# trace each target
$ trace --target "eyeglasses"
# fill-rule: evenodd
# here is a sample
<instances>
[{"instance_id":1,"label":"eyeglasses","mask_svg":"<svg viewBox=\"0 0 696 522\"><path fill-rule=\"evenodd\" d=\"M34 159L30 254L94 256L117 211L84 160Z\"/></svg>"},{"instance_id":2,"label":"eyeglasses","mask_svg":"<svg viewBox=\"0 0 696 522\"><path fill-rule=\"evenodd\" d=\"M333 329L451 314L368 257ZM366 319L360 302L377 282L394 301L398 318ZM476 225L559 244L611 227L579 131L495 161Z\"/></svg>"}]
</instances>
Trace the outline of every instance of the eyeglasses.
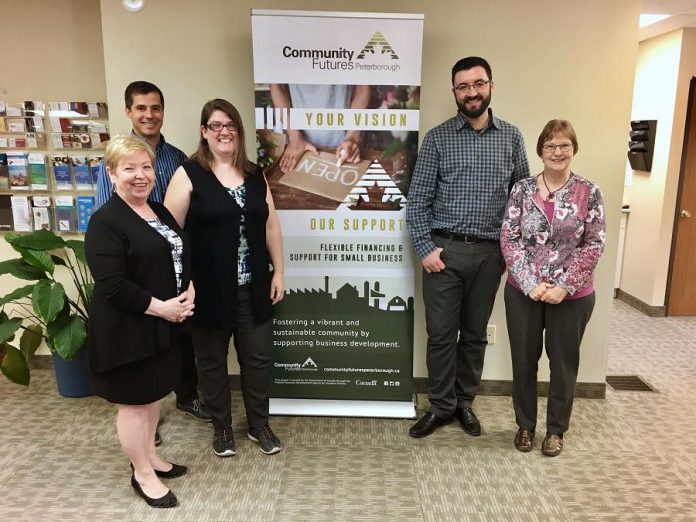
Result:
<instances>
[{"instance_id":1,"label":"eyeglasses","mask_svg":"<svg viewBox=\"0 0 696 522\"><path fill-rule=\"evenodd\" d=\"M552 144L543 144L542 148L544 152L551 154L555 153L556 149L560 149L561 152L565 153L570 151L574 148L572 144L565 143L565 144L556 145Z\"/></svg>"},{"instance_id":2,"label":"eyeglasses","mask_svg":"<svg viewBox=\"0 0 696 522\"><path fill-rule=\"evenodd\" d=\"M226 124L219 122L212 122L205 125L205 127L211 131L216 132L221 132L224 126L229 132L237 132L239 129L235 122L230 122Z\"/></svg>"},{"instance_id":3,"label":"eyeglasses","mask_svg":"<svg viewBox=\"0 0 696 522\"><path fill-rule=\"evenodd\" d=\"M466 83L455 86L455 90L461 93L467 93L472 88L477 91L482 91L490 82L490 80L479 80L471 84L466 84Z\"/></svg>"}]
</instances>

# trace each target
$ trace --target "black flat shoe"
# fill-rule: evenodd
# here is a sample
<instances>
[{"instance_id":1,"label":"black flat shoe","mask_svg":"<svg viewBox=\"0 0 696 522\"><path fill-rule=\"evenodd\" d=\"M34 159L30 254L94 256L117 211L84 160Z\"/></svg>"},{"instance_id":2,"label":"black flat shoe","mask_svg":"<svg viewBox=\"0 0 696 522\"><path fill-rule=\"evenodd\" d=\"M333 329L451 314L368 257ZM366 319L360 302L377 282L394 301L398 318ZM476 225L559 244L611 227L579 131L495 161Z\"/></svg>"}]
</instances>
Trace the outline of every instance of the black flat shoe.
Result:
<instances>
[{"instance_id":1,"label":"black flat shoe","mask_svg":"<svg viewBox=\"0 0 696 522\"><path fill-rule=\"evenodd\" d=\"M136 493L144 499L149 506L156 508L171 508L177 506L178 501L175 495L174 495L170 489L163 497L157 498L152 498L147 496L142 489L140 485L132 474L131 484Z\"/></svg>"},{"instance_id":2,"label":"black flat shoe","mask_svg":"<svg viewBox=\"0 0 696 522\"><path fill-rule=\"evenodd\" d=\"M188 469L186 466L179 465L172 463L173 468L168 471L162 471L155 469L154 470L156 474L159 478L171 479L176 478L182 476L186 474ZM132 470L135 470L132 462L130 465Z\"/></svg>"},{"instance_id":3,"label":"black flat shoe","mask_svg":"<svg viewBox=\"0 0 696 522\"><path fill-rule=\"evenodd\" d=\"M452 417L446 418L439 417L428 410L410 429L408 434L412 437L419 438L427 436L431 434L439 427L450 423L453 419Z\"/></svg>"}]
</instances>

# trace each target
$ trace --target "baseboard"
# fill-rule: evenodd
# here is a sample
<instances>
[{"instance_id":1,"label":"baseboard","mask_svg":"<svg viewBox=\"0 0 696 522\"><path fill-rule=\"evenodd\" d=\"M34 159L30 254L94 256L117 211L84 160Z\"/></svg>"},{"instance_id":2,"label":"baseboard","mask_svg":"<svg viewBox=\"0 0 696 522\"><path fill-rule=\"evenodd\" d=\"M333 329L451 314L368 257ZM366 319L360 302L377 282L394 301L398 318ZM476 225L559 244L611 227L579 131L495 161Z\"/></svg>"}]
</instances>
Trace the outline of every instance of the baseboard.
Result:
<instances>
[{"instance_id":1,"label":"baseboard","mask_svg":"<svg viewBox=\"0 0 696 522\"><path fill-rule=\"evenodd\" d=\"M479 395L498 396L511 396L512 392L512 381L502 380L482 380L479 390ZM601 399L605 398L606 390L606 383L577 383L575 397L582 398ZM35 355L32 359L30 365L31 369L53 369L52 355ZM414 385L414 392L427 394L427 378L419 377L413 379ZM236 390L241 390L240 375L229 375L231 389ZM538 382L538 396L548 396L548 382Z\"/></svg>"},{"instance_id":2,"label":"baseboard","mask_svg":"<svg viewBox=\"0 0 696 522\"><path fill-rule=\"evenodd\" d=\"M512 396L512 381L506 380L483 380L480 385L478 394L486 396ZM606 383L586 383L580 382L576 384L575 397L579 398L598 399L604 399L606 395ZM427 378L414 378L414 389L416 393L420 393L427 394ZM537 382L537 389L538 396L548 397L549 382Z\"/></svg>"},{"instance_id":3,"label":"baseboard","mask_svg":"<svg viewBox=\"0 0 696 522\"><path fill-rule=\"evenodd\" d=\"M616 293L616 298L650 317L666 317L666 306L652 306L631 295L620 289Z\"/></svg>"}]
</instances>

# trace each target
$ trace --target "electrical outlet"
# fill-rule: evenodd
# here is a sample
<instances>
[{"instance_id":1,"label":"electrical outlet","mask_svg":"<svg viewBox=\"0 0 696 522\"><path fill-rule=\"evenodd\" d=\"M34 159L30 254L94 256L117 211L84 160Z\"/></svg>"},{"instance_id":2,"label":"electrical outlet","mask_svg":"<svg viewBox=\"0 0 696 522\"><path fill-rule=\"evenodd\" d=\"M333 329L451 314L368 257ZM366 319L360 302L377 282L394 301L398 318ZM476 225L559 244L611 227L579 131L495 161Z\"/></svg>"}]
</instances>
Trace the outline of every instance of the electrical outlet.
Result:
<instances>
[{"instance_id":1,"label":"electrical outlet","mask_svg":"<svg viewBox=\"0 0 696 522\"><path fill-rule=\"evenodd\" d=\"M496 326L494 325L488 325L487 328L487 343L490 344L495 344L496 340Z\"/></svg>"}]
</instances>

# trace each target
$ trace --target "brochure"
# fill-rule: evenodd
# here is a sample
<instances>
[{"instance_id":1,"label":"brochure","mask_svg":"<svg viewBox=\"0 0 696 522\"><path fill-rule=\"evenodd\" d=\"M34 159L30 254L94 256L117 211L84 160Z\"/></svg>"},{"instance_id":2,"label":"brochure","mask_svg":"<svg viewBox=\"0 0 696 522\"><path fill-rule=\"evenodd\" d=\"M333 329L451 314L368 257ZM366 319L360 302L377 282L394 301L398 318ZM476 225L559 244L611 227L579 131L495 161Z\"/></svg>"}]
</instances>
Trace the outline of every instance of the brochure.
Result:
<instances>
[{"instance_id":1,"label":"brochure","mask_svg":"<svg viewBox=\"0 0 696 522\"><path fill-rule=\"evenodd\" d=\"M0 190L5 190L10 188L9 182L9 178L8 159L6 153L0 153Z\"/></svg>"},{"instance_id":2,"label":"brochure","mask_svg":"<svg viewBox=\"0 0 696 522\"><path fill-rule=\"evenodd\" d=\"M45 157L43 154L35 153L28 154L28 174L31 181L31 186L32 190L48 190L47 175L45 161Z\"/></svg>"},{"instance_id":3,"label":"brochure","mask_svg":"<svg viewBox=\"0 0 696 522\"><path fill-rule=\"evenodd\" d=\"M75 210L72 196L54 196L55 203L56 223L56 230L66 232L75 231Z\"/></svg>"},{"instance_id":4,"label":"brochure","mask_svg":"<svg viewBox=\"0 0 696 522\"><path fill-rule=\"evenodd\" d=\"M29 216L29 205L27 196L11 196L12 215L14 223L14 231L31 231Z\"/></svg>"},{"instance_id":5,"label":"brochure","mask_svg":"<svg viewBox=\"0 0 696 522\"><path fill-rule=\"evenodd\" d=\"M94 211L95 200L93 196L77 196L77 220L78 218L77 227L79 232L86 232L89 220Z\"/></svg>"},{"instance_id":6,"label":"brochure","mask_svg":"<svg viewBox=\"0 0 696 522\"><path fill-rule=\"evenodd\" d=\"M92 187L89 167L86 156L71 156L72 174L75 180L77 190L91 190Z\"/></svg>"},{"instance_id":7,"label":"brochure","mask_svg":"<svg viewBox=\"0 0 696 522\"><path fill-rule=\"evenodd\" d=\"M13 190L28 190L29 183L27 169L27 154L20 152L9 152L7 155L10 185Z\"/></svg>"},{"instance_id":8,"label":"brochure","mask_svg":"<svg viewBox=\"0 0 696 522\"><path fill-rule=\"evenodd\" d=\"M70 165L68 156L54 155L52 158L52 164L55 186L57 190L71 190L73 189L70 173Z\"/></svg>"},{"instance_id":9,"label":"brochure","mask_svg":"<svg viewBox=\"0 0 696 522\"><path fill-rule=\"evenodd\" d=\"M33 206L32 211L34 226L34 230L41 230L39 229L51 230L51 215L50 210L51 204L49 196L33 196L32 199Z\"/></svg>"}]
</instances>

